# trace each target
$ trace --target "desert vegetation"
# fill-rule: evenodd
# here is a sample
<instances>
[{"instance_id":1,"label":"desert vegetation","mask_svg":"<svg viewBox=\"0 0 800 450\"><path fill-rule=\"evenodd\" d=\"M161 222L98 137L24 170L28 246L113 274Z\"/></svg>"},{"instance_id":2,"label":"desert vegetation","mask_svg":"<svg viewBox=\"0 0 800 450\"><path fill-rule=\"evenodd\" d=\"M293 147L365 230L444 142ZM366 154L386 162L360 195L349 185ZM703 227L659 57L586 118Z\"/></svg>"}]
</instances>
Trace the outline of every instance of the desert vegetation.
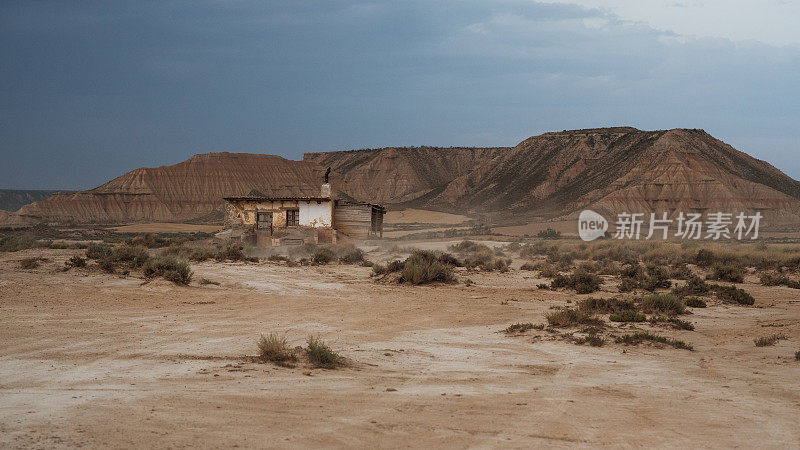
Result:
<instances>
[{"instance_id":1,"label":"desert vegetation","mask_svg":"<svg viewBox=\"0 0 800 450\"><path fill-rule=\"evenodd\" d=\"M385 265L373 265L373 276L382 281L391 280L402 283L406 282L416 285L435 282L442 282L447 283L455 281L454 268L458 262L452 255L446 253L423 250L414 250L404 261L394 260Z\"/></svg>"},{"instance_id":2,"label":"desert vegetation","mask_svg":"<svg viewBox=\"0 0 800 450\"><path fill-rule=\"evenodd\" d=\"M286 336L279 336L275 333L271 333L267 336L261 335L257 343L261 360L265 362L272 362L280 364L284 364L297 360L297 355L295 350L289 344Z\"/></svg>"},{"instance_id":3,"label":"desert vegetation","mask_svg":"<svg viewBox=\"0 0 800 450\"><path fill-rule=\"evenodd\" d=\"M270 362L282 366L293 367L295 363L304 361L311 366L318 368L332 369L346 365L346 360L319 337L312 335L307 338L305 348L298 346L292 348L287 337L276 333L270 333L266 335L262 334L257 342L259 353L258 358L259 362Z\"/></svg>"},{"instance_id":4,"label":"desert vegetation","mask_svg":"<svg viewBox=\"0 0 800 450\"><path fill-rule=\"evenodd\" d=\"M126 243L115 246L107 244L90 244L86 250L86 258L97 261L97 265L103 272L128 274L132 270L141 270L144 277L149 278L160 277L179 284L189 284L193 274L187 261L167 254L160 254L156 256L152 256L145 247Z\"/></svg>"},{"instance_id":5,"label":"desert vegetation","mask_svg":"<svg viewBox=\"0 0 800 450\"><path fill-rule=\"evenodd\" d=\"M787 339L785 335L781 334L772 334L772 335L760 337L755 339L754 343L756 347L761 347L772 346L776 344L779 340L783 340Z\"/></svg>"}]
</instances>

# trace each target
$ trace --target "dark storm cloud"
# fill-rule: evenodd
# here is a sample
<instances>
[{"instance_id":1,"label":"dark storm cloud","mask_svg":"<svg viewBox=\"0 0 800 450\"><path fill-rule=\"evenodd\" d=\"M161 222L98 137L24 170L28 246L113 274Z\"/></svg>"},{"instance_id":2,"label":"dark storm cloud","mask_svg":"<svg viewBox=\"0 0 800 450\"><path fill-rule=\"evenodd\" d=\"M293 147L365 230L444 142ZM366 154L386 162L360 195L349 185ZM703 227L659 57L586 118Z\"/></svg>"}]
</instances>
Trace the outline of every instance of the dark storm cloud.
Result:
<instances>
[{"instance_id":1,"label":"dark storm cloud","mask_svg":"<svg viewBox=\"0 0 800 450\"><path fill-rule=\"evenodd\" d=\"M0 171L1 187L91 187L137 166L173 163L200 152L223 151L265 152L298 159L303 152L390 145L509 145L541 131L624 124L642 128L701 127L748 152L766 158L797 178L800 168L794 157L800 129L800 104L796 79L800 63L799 48L682 37L618 19L608 13L570 5L512 1L300 1L283 2L4 2L0 7L0 139L6 164Z\"/></svg>"}]
</instances>

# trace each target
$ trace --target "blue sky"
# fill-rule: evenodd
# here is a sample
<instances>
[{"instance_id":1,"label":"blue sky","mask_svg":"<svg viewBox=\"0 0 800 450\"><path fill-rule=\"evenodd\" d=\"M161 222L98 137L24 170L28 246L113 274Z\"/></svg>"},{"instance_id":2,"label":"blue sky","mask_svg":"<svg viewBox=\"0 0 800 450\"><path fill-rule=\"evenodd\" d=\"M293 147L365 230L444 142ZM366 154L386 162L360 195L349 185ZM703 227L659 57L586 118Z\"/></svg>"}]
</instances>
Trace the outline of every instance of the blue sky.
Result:
<instances>
[{"instance_id":1,"label":"blue sky","mask_svg":"<svg viewBox=\"0 0 800 450\"><path fill-rule=\"evenodd\" d=\"M0 5L0 188L91 188L135 168L177 163L197 153L221 151L268 153L299 160L304 152L405 145L466 146L511 146L532 135L554 130L623 125L644 129L701 128L736 147L773 164L798 180L800 173L800 1L675 0L666 1L580 0L545 3L529 1L388 1L300 0L284 1L199 1L117 2L3 1Z\"/></svg>"}]
</instances>

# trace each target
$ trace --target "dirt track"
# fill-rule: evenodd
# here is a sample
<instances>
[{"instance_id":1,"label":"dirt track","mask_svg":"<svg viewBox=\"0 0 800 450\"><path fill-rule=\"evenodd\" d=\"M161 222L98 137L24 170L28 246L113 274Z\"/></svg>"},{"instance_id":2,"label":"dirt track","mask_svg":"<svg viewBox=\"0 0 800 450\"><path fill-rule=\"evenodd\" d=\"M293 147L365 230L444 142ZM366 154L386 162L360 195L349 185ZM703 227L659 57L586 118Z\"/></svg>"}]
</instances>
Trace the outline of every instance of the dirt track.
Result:
<instances>
[{"instance_id":1,"label":"dirt track","mask_svg":"<svg viewBox=\"0 0 800 450\"><path fill-rule=\"evenodd\" d=\"M556 446L653 446L798 447L800 443L800 364L792 356L800 347L800 290L744 285L757 299L755 307L714 305L688 316L698 331L658 330L693 344L695 351L613 344L598 348L574 345L541 332L513 337L497 332L515 321L541 323L548 308L578 297L568 293L530 290L538 281L519 272L468 275L477 285L418 287L373 284L368 269L354 266L288 267L278 264L203 263L193 265L196 280L205 277L223 285L181 287L158 280L145 285L136 277L120 278L77 268L62 274L63 261L79 250L30 250L0 256L0 445L4 447L100 446L123 447L253 447ZM334 371L243 362L243 356L256 354L255 338L269 331L285 332L294 345L302 345L309 334L318 334L352 361L352 366ZM773 347L755 348L753 338L779 332L789 337ZM36 270L22 270L17 263L22 257L44 255L51 259Z\"/></svg>"}]
</instances>

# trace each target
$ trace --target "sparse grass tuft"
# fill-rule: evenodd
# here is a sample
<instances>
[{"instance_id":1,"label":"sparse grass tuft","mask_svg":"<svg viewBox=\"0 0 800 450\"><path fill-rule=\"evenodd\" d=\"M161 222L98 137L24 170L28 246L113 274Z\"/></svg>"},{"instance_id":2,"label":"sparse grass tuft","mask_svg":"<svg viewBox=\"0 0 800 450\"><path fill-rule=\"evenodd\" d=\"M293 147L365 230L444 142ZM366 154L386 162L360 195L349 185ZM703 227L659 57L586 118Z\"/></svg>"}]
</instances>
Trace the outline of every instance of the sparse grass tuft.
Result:
<instances>
[{"instance_id":1,"label":"sparse grass tuft","mask_svg":"<svg viewBox=\"0 0 800 450\"><path fill-rule=\"evenodd\" d=\"M680 319L672 317L653 316L649 320L650 324L667 323L672 324L673 328L681 330L694 331L695 329L694 325L687 321Z\"/></svg>"},{"instance_id":2,"label":"sparse grass tuft","mask_svg":"<svg viewBox=\"0 0 800 450\"><path fill-rule=\"evenodd\" d=\"M264 361L268 361L278 363L286 363L292 361L296 361L297 357L294 350L290 346L285 336L280 337L275 333L271 333L266 337L262 334L258 342L258 346L260 354L260 358Z\"/></svg>"},{"instance_id":3,"label":"sparse grass tuft","mask_svg":"<svg viewBox=\"0 0 800 450\"><path fill-rule=\"evenodd\" d=\"M787 339L785 335L781 334L774 334L772 335L758 338L754 340L755 347L762 347L775 345L779 340L783 340Z\"/></svg>"},{"instance_id":4,"label":"sparse grass tuft","mask_svg":"<svg viewBox=\"0 0 800 450\"><path fill-rule=\"evenodd\" d=\"M142 269L145 277L150 278L160 276L169 281L180 284L189 285L193 274L189 266L188 262L170 257L156 257L149 260L145 263Z\"/></svg>"},{"instance_id":5,"label":"sparse grass tuft","mask_svg":"<svg viewBox=\"0 0 800 450\"><path fill-rule=\"evenodd\" d=\"M341 356L335 352L323 341L319 337L310 336L307 341L307 354L311 363L318 367L329 368L333 368L340 364L341 364Z\"/></svg>"},{"instance_id":6,"label":"sparse grass tuft","mask_svg":"<svg viewBox=\"0 0 800 450\"><path fill-rule=\"evenodd\" d=\"M221 283L217 281L210 280L206 278L201 278L199 282L200 285L212 285L219 286Z\"/></svg>"},{"instance_id":7,"label":"sparse grass tuft","mask_svg":"<svg viewBox=\"0 0 800 450\"><path fill-rule=\"evenodd\" d=\"M625 300L616 298L608 299L590 297L578 301L578 308L583 311L590 313L615 313L624 310L634 310L635 306L633 302L629 300Z\"/></svg>"},{"instance_id":8,"label":"sparse grass tuft","mask_svg":"<svg viewBox=\"0 0 800 450\"><path fill-rule=\"evenodd\" d=\"M544 328L544 324L536 325L529 323L517 323L511 325L502 331L509 334L519 333L523 333L531 329L536 329L540 330Z\"/></svg>"},{"instance_id":9,"label":"sparse grass tuft","mask_svg":"<svg viewBox=\"0 0 800 450\"><path fill-rule=\"evenodd\" d=\"M645 316L633 310L624 310L610 315L609 320L616 322L642 322L646 320Z\"/></svg>"},{"instance_id":10,"label":"sparse grass tuft","mask_svg":"<svg viewBox=\"0 0 800 450\"><path fill-rule=\"evenodd\" d=\"M696 297L689 297L685 298L686 307L704 308L708 307L707 306L706 302Z\"/></svg>"},{"instance_id":11,"label":"sparse grass tuft","mask_svg":"<svg viewBox=\"0 0 800 450\"><path fill-rule=\"evenodd\" d=\"M85 258L75 255L77 256L72 256L65 264L66 267L74 267L76 268L81 267L85 267L87 263Z\"/></svg>"},{"instance_id":12,"label":"sparse grass tuft","mask_svg":"<svg viewBox=\"0 0 800 450\"><path fill-rule=\"evenodd\" d=\"M39 257L31 257L29 258L25 258L20 261L20 267L23 269L33 269L39 267L40 263L46 259Z\"/></svg>"},{"instance_id":13,"label":"sparse grass tuft","mask_svg":"<svg viewBox=\"0 0 800 450\"><path fill-rule=\"evenodd\" d=\"M546 318L550 326L557 327L575 327L582 324L601 326L603 324L601 320L583 311L575 309L562 309L547 314Z\"/></svg>"},{"instance_id":14,"label":"sparse grass tuft","mask_svg":"<svg viewBox=\"0 0 800 450\"><path fill-rule=\"evenodd\" d=\"M576 339L574 343L581 344L587 343L591 346L598 347L603 346L605 342L602 337L594 333L590 333L585 337Z\"/></svg>"},{"instance_id":15,"label":"sparse grass tuft","mask_svg":"<svg viewBox=\"0 0 800 450\"><path fill-rule=\"evenodd\" d=\"M648 341L666 344L678 349L693 350L693 347L683 341L673 339L647 332L637 332L632 334L627 334L617 338L616 341L627 345L637 345L644 341Z\"/></svg>"}]
</instances>

